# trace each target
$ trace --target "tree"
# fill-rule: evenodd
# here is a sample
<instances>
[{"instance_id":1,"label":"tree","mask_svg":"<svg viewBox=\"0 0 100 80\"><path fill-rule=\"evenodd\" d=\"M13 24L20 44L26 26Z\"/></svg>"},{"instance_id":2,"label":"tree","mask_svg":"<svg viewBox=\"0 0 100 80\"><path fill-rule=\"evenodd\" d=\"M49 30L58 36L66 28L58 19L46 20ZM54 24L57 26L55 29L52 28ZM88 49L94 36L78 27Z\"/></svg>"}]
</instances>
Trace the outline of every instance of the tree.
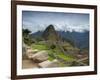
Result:
<instances>
[{"instance_id":1,"label":"tree","mask_svg":"<svg viewBox=\"0 0 100 80\"><path fill-rule=\"evenodd\" d=\"M22 29L23 35L24 36L28 36L29 34L30 32L31 34L31 31L27 29Z\"/></svg>"},{"instance_id":2,"label":"tree","mask_svg":"<svg viewBox=\"0 0 100 80\"><path fill-rule=\"evenodd\" d=\"M30 32L31 34L31 31L27 29L22 29L23 35L23 39L25 44L30 45L34 42L33 41L29 34Z\"/></svg>"},{"instance_id":3,"label":"tree","mask_svg":"<svg viewBox=\"0 0 100 80\"><path fill-rule=\"evenodd\" d=\"M55 49L56 47L57 46L53 44L49 47L52 49Z\"/></svg>"}]
</instances>

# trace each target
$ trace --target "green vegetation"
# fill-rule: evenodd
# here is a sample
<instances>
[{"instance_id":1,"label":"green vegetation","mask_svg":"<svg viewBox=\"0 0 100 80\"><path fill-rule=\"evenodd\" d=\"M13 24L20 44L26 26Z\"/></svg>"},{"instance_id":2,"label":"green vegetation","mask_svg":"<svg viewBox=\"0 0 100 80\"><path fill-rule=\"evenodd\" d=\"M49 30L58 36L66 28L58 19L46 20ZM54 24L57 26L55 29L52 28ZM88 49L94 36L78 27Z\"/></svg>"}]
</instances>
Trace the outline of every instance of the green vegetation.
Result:
<instances>
[{"instance_id":1,"label":"green vegetation","mask_svg":"<svg viewBox=\"0 0 100 80\"><path fill-rule=\"evenodd\" d=\"M42 50L46 50L47 51L49 56L48 60L52 61L53 60L57 58L63 59L65 61L73 61L74 59L75 58L71 55L67 55L66 53L66 55L63 53L61 53L61 50L57 47L55 45L51 45L51 47L49 49L48 46L46 44L40 43L36 43L32 45L32 48L35 49Z\"/></svg>"},{"instance_id":2,"label":"green vegetation","mask_svg":"<svg viewBox=\"0 0 100 80\"><path fill-rule=\"evenodd\" d=\"M23 40L25 44L30 45L33 43L34 43L34 42L30 36L28 35L32 32L31 31L27 29L24 29L22 30L23 34Z\"/></svg>"},{"instance_id":3,"label":"green vegetation","mask_svg":"<svg viewBox=\"0 0 100 80\"><path fill-rule=\"evenodd\" d=\"M53 53L48 53L49 57L48 60L52 61L56 58Z\"/></svg>"},{"instance_id":4,"label":"green vegetation","mask_svg":"<svg viewBox=\"0 0 100 80\"><path fill-rule=\"evenodd\" d=\"M56 47L57 46L53 44L49 47L52 49L55 49Z\"/></svg>"},{"instance_id":5,"label":"green vegetation","mask_svg":"<svg viewBox=\"0 0 100 80\"><path fill-rule=\"evenodd\" d=\"M48 50L48 47L44 44L45 45L41 44L33 44L32 47L32 49L44 50Z\"/></svg>"},{"instance_id":6,"label":"green vegetation","mask_svg":"<svg viewBox=\"0 0 100 80\"><path fill-rule=\"evenodd\" d=\"M31 33L31 31L27 29L22 29L23 35L24 36L30 35L28 34Z\"/></svg>"},{"instance_id":7,"label":"green vegetation","mask_svg":"<svg viewBox=\"0 0 100 80\"><path fill-rule=\"evenodd\" d=\"M43 40L42 37L35 37L36 41L39 42Z\"/></svg>"},{"instance_id":8,"label":"green vegetation","mask_svg":"<svg viewBox=\"0 0 100 80\"><path fill-rule=\"evenodd\" d=\"M74 61L76 59L71 55L65 55L62 53L60 54L57 55L57 56L62 59L66 61Z\"/></svg>"}]
</instances>

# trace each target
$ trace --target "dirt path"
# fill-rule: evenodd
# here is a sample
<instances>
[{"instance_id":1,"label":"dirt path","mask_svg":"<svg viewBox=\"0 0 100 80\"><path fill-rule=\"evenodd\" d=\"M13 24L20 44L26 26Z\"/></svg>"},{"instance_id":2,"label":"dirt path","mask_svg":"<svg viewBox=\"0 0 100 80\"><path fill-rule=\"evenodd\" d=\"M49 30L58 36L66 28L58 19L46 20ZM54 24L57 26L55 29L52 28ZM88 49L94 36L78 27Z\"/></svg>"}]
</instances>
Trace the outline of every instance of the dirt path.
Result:
<instances>
[{"instance_id":1,"label":"dirt path","mask_svg":"<svg viewBox=\"0 0 100 80\"><path fill-rule=\"evenodd\" d=\"M26 60L22 60L22 69L26 69L33 68L38 68L38 64L31 60L27 59Z\"/></svg>"}]
</instances>

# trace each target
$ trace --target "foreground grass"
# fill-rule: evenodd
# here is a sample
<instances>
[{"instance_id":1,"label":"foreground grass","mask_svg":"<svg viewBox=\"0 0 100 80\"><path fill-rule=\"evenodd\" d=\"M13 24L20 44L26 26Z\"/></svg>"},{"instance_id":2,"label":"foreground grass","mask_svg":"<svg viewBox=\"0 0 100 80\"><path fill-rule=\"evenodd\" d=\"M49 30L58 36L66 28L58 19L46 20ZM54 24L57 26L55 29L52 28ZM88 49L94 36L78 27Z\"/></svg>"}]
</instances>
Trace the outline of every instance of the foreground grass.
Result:
<instances>
[{"instance_id":1,"label":"foreground grass","mask_svg":"<svg viewBox=\"0 0 100 80\"><path fill-rule=\"evenodd\" d=\"M68 62L70 61L71 62L75 60L75 58L71 55L66 55L62 53L57 56L65 61L69 61Z\"/></svg>"},{"instance_id":2,"label":"foreground grass","mask_svg":"<svg viewBox=\"0 0 100 80\"><path fill-rule=\"evenodd\" d=\"M46 45L40 44L33 44L32 47L32 49L44 50L47 50L48 49Z\"/></svg>"}]
</instances>

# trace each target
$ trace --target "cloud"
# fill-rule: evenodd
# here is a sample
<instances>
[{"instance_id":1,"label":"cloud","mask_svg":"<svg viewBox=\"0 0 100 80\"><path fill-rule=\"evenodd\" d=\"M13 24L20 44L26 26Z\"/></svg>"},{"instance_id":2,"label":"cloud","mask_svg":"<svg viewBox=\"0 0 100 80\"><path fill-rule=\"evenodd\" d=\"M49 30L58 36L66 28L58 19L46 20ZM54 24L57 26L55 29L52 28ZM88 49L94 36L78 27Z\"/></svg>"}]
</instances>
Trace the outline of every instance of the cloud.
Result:
<instances>
[{"instance_id":1,"label":"cloud","mask_svg":"<svg viewBox=\"0 0 100 80\"><path fill-rule=\"evenodd\" d=\"M23 24L23 28L27 28L33 32L35 32L43 30L49 25L51 24L54 25L55 29L59 31L59 30L66 31L72 31L83 32L85 30L89 30L89 14L85 14L71 13L61 13L57 12L59 13L51 12L45 12L31 11L23 11L23 18L22 20Z\"/></svg>"},{"instance_id":2,"label":"cloud","mask_svg":"<svg viewBox=\"0 0 100 80\"><path fill-rule=\"evenodd\" d=\"M54 25L55 30L60 31L66 31L64 32L68 31L72 32L73 31L79 32L83 32L87 30L88 32L89 30L89 25L88 24L86 25L72 25L62 24L64 25L60 24L51 24ZM36 24L24 21L23 24L23 28L25 28L26 30L26 28L33 32L34 33L38 31L42 31L45 30L48 25L51 25L49 24Z\"/></svg>"}]
</instances>

